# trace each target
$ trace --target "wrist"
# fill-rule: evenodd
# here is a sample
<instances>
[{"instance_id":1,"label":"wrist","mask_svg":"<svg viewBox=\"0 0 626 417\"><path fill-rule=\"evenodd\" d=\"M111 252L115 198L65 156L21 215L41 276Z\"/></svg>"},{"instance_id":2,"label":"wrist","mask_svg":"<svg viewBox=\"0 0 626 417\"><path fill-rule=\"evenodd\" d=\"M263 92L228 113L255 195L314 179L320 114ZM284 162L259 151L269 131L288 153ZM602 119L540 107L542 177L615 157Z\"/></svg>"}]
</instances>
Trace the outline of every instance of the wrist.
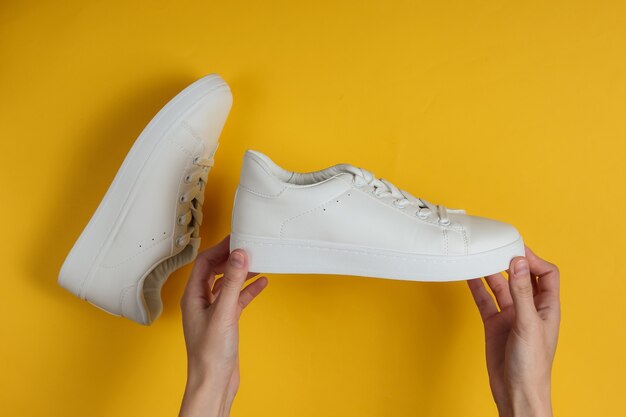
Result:
<instances>
[{"instance_id":1,"label":"wrist","mask_svg":"<svg viewBox=\"0 0 626 417\"><path fill-rule=\"evenodd\" d=\"M198 416L209 417L228 417L233 398L228 394L227 385L220 381L217 381L210 378L195 374L189 374L181 407L180 417L194 417Z\"/></svg>"},{"instance_id":2,"label":"wrist","mask_svg":"<svg viewBox=\"0 0 626 417\"><path fill-rule=\"evenodd\" d=\"M525 392L519 391L511 393L510 397L510 401L504 412L500 412L500 417L552 417L552 410L549 390L543 393L535 392Z\"/></svg>"}]
</instances>

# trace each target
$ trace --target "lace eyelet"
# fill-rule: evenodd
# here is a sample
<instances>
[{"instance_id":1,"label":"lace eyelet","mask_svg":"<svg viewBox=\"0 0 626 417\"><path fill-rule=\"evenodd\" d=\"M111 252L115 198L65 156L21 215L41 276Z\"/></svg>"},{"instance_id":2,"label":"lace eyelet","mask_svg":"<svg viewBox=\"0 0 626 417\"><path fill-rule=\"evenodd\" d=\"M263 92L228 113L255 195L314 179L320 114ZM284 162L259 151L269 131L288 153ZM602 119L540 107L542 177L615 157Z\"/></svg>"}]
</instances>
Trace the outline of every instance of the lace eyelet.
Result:
<instances>
[{"instance_id":1,"label":"lace eyelet","mask_svg":"<svg viewBox=\"0 0 626 417\"><path fill-rule=\"evenodd\" d=\"M186 183L189 183L190 182L191 176L190 175L186 175L184 179L185 184Z\"/></svg>"},{"instance_id":2,"label":"lace eyelet","mask_svg":"<svg viewBox=\"0 0 626 417\"><path fill-rule=\"evenodd\" d=\"M443 226L447 226L450 225L450 220L448 219L442 221L442 219L440 219L439 218L438 223Z\"/></svg>"},{"instance_id":3,"label":"lace eyelet","mask_svg":"<svg viewBox=\"0 0 626 417\"><path fill-rule=\"evenodd\" d=\"M199 158L197 155L195 158L194 156L193 163L193 164L197 164L197 163L199 159Z\"/></svg>"},{"instance_id":4,"label":"lace eyelet","mask_svg":"<svg viewBox=\"0 0 626 417\"><path fill-rule=\"evenodd\" d=\"M183 217L181 216L180 215L177 219L177 222L179 225L183 225Z\"/></svg>"},{"instance_id":5,"label":"lace eyelet","mask_svg":"<svg viewBox=\"0 0 626 417\"><path fill-rule=\"evenodd\" d=\"M425 213L421 211L418 211L416 214L418 218L422 219L423 220L427 219L429 215L429 213Z\"/></svg>"},{"instance_id":6,"label":"lace eyelet","mask_svg":"<svg viewBox=\"0 0 626 417\"><path fill-rule=\"evenodd\" d=\"M185 197L184 195L181 195L179 199L180 204L181 203L185 203L186 202Z\"/></svg>"},{"instance_id":7,"label":"lace eyelet","mask_svg":"<svg viewBox=\"0 0 626 417\"><path fill-rule=\"evenodd\" d=\"M180 247L183 246L183 241L182 243L181 238L177 238L176 241L176 245Z\"/></svg>"}]
</instances>

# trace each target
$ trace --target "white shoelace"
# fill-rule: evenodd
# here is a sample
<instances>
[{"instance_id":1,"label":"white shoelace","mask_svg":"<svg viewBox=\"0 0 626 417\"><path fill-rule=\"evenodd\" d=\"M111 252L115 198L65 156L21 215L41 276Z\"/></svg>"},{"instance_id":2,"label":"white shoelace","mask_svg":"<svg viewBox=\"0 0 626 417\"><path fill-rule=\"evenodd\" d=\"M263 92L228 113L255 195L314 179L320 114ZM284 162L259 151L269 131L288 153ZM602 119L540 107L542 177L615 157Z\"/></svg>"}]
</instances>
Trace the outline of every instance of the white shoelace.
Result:
<instances>
[{"instance_id":1,"label":"white shoelace","mask_svg":"<svg viewBox=\"0 0 626 417\"><path fill-rule=\"evenodd\" d=\"M185 178L185 183L194 183L190 189L180 196L179 201L181 204L190 202L189 211L179 216L177 221L179 225L188 225L188 232L176 239L176 244L181 247L185 247L192 239L196 239L200 236L199 231L202 221L202 207L204 200L204 189L207 181L210 168L213 166L214 162L213 158L197 157L193 160L194 168Z\"/></svg>"},{"instance_id":2,"label":"white shoelace","mask_svg":"<svg viewBox=\"0 0 626 417\"><path fill-rule=\"evenodd\" d=\"M357 187L369 185L374 187L374 195L379 198L391 196L395 199L393 204L397 207L401 209L411 205L415 206L417 209L416 215L422 219L426 219L436 210L439 224L444 225L449 225L450 221L448 214L449 209L441 205L435 205L423 199L415 197L406 191L400 189L390 182L382 178L378 179L370 172L364 169L350 166L349 170L354 176L354 182ZM452 212L461 211L463 210L450 210Z\"/></svg>"}]
</instances>

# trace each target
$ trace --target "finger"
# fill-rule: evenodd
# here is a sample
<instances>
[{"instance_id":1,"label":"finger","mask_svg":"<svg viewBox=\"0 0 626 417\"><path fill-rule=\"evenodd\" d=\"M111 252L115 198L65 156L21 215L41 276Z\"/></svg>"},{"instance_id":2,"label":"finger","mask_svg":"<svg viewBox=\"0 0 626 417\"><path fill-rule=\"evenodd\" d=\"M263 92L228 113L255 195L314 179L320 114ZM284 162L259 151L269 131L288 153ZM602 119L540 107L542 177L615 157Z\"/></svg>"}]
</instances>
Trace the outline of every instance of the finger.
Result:
<instances>
[{"instance_id":1,"label":"finger","mask_svg":"<svg viewBox=\"0 0 626 417\"><path fill-rule=\"evenodd\" d=\"M531 283L533 291L533 296L535 296L539 294L539 289L537 277L531 272L530 276L531 280Z\"/></svg>"},{"instance_id":2,"label":"finger","mask_svg":"<svg viewBox=\"0 0 626 417\"><path fill-rule=\"evenodd\" d=\"M485 287L483 281L479 278L467 281L474 300L484 323L489 318L498 313L498 310L494 300Z\"/></svg>"},{"instance_id":3,"label":"finger","mask_svg":"<svg viewBox=\"0 0 626 417\"><path fill-rule=\"evenodd\" d=\"M208 294L215 276L214 271L215 266L222 262L228 256L229 240L229 235L215 246L200 253L197 257L189 277L181 302L195 303L204 302L210 302Z\"/></svg>"},{"instance_id":4,"label":"finger","mask_svg":"<svg viewBox=\"0 0 626 417\"><path fill-rule=\"evenodd\" d=\"M538 277L538 290L542 293L548 293L558 299L560 291L560 273L558 267L555 265L538 257L530 248L526 247L526 254L529 264L531 273Z\"/></svg>"},{"instance_id":5,"label":"finger","mask_svg":"<svg viewBox=\"0 0 626 417\"><path fill-rule=\"evenodd\" d=\"M222 281L219 291L219 295L216 302L219 307L228 309L236 307L238 301L240 292L247 278L248 273L247 258L245 252L241 249L235 249L230 255L226 264L223 278L219 279Z\"/></svg>"},{"instance_id":6,"label":"finger","mask_svg":"<svg viewBox=\"0 0 626 417\"><path fill-rule=\"evenodd\" d=\"M188 285L194 286L200 284L204 287L205 278L209 271L213 269L220 264L227 258L229 251L229 236L226 236L223 240L213 247L199 253L195 261L194 266L190 275Z\"/></svg>"},{"instance_id":7,"label":"finger","mask_svg":"<svg viewBox=\"0 0 626 417\"><path fill-rule=\"evenodd\" d=\"M560 316L560 273L557 266L540 258L528 248L526 248L531 272L537 275L538 287L539 295L536 303L537 309L541 318L550 320L554 319L554 322L558 323Z\"/></svg>"},{"instance_id":8,"label":"finger","mask_svg":"<svg viewBox=\"0 0 626 417\"><path fill-rule=\"evenodd\" d=\"M531 273L531 284L533 287L533 294L536 295L537 295L539 291L538 287L537 278L536 276ZM511 276L511 272L509 268L505 272L509 275L507 276Z\"/></svg>"},{"instance_id":9,"label":"finger","mask_svg":"<svg viewBox=\"0 0 626 417\"><path fill-rule=\"evenodd\" d=\"M212 290L212 292L216 298L219 293L223 282L224 281L220 278L216 280Z\"/></svg>"},{"instance_id":10,"label":"finger","mask_svg":"<svg viewBox=\"0 0 626 417\"><path fill-rule=\"evenodd\" d=\"M511 261L509 286L517 318L521 324L530 324L536 318L537 314L533 296L533 290L528 261L523 257L516 257Z\"/></svg>"},{"instance_id":11,"label":"finger","mask_svg":"<svg viewBox=\"0 0 626 417\"><path fill-rule=\"evenodd\" d=\"M242 310L248 305L267 287L268 281L265 276L261 276L261 277L251 283L247 286L240 292L239 299L239 304Z\"/></svg>"},{"instance_id":12,"label":"finger","mask_svg":"<svg viewBox=\"0 0 626 417\"><path fill-rule=\"evenodd\" d=\"M224 273L226 268L228 258L225 257L220 263L214 266L214 272L218 275L220 275ZM248 279L253 277L259 275L259 273L253 272L249 272L248 275Z\"/></svg>"},{"instance_id":13,"label":"finger","mask_svg":"<svg viewBox=\"0 0 626 417\"><path fill-rule=\"evenodd\" d=\"M500 310L502 310L508 307L512 304L512 300L508 282L504 276L500 273L491 275L487 276L486 275L485 279L491 290L495 296Z\"/></svg>"},{"instance_id":14,"label":"finger","mask_svg":"<svg viewBox=\"0 0 626 417\"><path fill-rule=\"evenodd\" d=\"M212 293L216 298L219 294L222 284L222 279L220 278L216 280L214 286L213 284ZM246 281L260 274L255 273L251 273L249 272L246 277Z\"/></svg>"}]
</instances>

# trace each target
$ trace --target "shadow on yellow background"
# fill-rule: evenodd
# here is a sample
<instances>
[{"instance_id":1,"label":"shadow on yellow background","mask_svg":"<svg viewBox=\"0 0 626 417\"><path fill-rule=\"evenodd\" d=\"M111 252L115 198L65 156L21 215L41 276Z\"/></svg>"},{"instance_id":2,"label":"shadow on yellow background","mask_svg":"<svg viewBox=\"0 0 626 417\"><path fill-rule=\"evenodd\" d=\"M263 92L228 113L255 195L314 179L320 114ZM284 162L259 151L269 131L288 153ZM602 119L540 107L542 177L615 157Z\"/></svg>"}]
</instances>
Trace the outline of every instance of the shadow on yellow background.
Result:
<instances>
[{"instance_id":1,"label":"shadow on yellow background","mask_svg":"<svg viewBox=\"0 0 626 417\"><path fill-rule=\"evenodd\" d=\"M4 233L2 248L5 269L1 299L3 376L0 380L0 414L15 416L66 416L175 415L183 392L186 365L178 305L189 267L174 273L163 289L164 314L151 328L106 315L59 288L55 281L62 261L100 201L136 136L164 103L192 80L211 72L219 73L230 83L235 100L208 183L202 234L205 248L228 234L233 195L244 149L259 149L290 170L314 170L343 161L364 167L425 199L515 224L536 253L559 265L562 273L563 323L554 371L553 392L556 416L620 415L626 369L624 329L626 282L617 266L625 248L626 223L620 209L625 206L626 106L626 10L620 2L528 2L518 5L492 1L440 2L407 1L293 2L272 0L232 2L12 1L0 6L0 123ZM244 314L241 332L242 385L233 410L233 416L494 416L483 356L482 326L465 283L420 283L338 276L275 276L270 276L270 287Z\"/></svg>"}]
</instances>

